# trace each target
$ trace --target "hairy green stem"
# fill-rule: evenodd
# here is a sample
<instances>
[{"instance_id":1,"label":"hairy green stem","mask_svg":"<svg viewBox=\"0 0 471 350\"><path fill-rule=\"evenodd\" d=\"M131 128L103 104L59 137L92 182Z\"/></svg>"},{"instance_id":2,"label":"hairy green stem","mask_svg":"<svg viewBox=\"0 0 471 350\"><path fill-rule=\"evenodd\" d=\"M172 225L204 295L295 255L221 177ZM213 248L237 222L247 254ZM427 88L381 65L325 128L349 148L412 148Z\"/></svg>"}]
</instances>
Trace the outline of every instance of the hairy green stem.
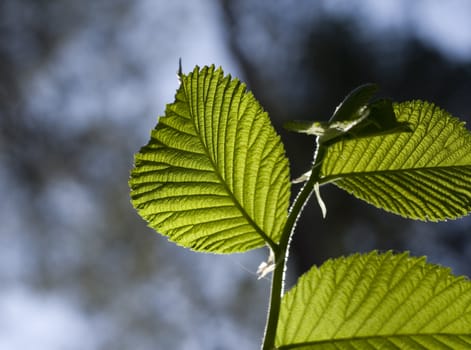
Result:
<instances>
[{"instance_id":1,"label":"hairy green stem","mask_svg":"<svg viewBox=\"0 0 471 350\"><path fill-rule=\"evenodd\" d=\"M315 185L319 180L320 168L320 164L326 152L326 147L322 145L318 145L315 153L311 176L300 191L294 201L292 205L278 245L274 250L275 260L275 268L273 272L272 279L269 307L262 350L271 350L275 349L275 339L279 317L281 301L284 291L284 283L290 242L293 235L296 223L305 205L312 193Z\"/></svg>"}]
</instances>

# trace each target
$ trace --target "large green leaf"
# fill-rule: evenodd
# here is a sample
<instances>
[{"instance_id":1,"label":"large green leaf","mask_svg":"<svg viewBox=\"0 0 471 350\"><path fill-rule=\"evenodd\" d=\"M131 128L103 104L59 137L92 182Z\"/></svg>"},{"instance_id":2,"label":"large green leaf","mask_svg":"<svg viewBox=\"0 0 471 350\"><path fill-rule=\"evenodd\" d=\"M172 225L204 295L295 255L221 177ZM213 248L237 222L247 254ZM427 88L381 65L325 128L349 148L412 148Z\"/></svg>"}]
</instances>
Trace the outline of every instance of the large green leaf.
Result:
<instances>
[{"instance_id":1,"label":"large green leaf","mask_svg":"<svg viewBox=\"0 0 471 350\"><path fill-rule=\"evenodd\" d=\"M181 84L176 95L175 102L167 106L166 111L151 134L151 140L135 157L135 166L131 174L130 182L132 203L150 226L176 243L195 250L221 253L240 252L265 245L266 241L278 242L287 214L290 192L289 167L283 146L268 117L254 97L239 80L224 75L222 70L212 67L197 68L188 75L180 74Z\"/></svg>"},{"instance_id":2,"label":"large green leaf","mask_svg":"<svg viewBox=\"0 0 471 350\"><path fill-rule=\"evenodd\" d=\"M398 122L407 122L413 132L403 132L390 135L341 141L329 147L327 154L322 163L321 176L321 183L332 182L359 198L388 211L413 219L436 221L459 217L468 214L471 209L471 135L462 122L430 103L419 101L413 101L393 105Z\"/></svg>"},{"instance_id":3,"label":"large green leaf","mask_svg":"<svg viewBox=\"0 0 471 350\"><path fill-rule=\"evenodd\" d=\"M277 349L380 349L384 350L411 349L471 349L471 282L463 277L456 277L451 274L449 269L426 263L424 258L412 258L406 253L400 254L371 252L363 255L358 254L345 258L329 260L320 267L314 267L299 280L297 285L283 297L276 339Z\"/></svg>"}]
</instances>

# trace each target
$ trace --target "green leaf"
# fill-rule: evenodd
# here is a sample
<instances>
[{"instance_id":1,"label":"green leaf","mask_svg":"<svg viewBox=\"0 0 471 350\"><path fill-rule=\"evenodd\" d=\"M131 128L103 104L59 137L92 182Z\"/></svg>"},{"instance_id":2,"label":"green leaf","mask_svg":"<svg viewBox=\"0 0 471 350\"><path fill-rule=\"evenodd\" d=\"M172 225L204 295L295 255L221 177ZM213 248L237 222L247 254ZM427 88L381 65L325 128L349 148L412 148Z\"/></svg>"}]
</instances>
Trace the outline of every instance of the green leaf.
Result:
<instances>
[{"instance_id":1,"label":"green leaf","mask_svg":"<svg viewBox=\"0 0 471 350\"><path fill-rule=\"evenodd\" d=\"M336 108L329 122L346 121L352 121L358 119L360 112L364 106L366 106L370 100L374 95L378 89L377 85L369 83L360 86L351 91L345 98Z\"/></svg>"},{"instance_id":2,"label":"green leaf","mask_svg":"<svg viewBox=\"0 0 471 350\"><path fill-rule=\"evenodd\" d=\"M412 130L407 122L399 122L396 118L391 100L387 99L381 99L370 103L364 112L366 116L363 122L362 122L357 126L353 128L347 136L352 136L349 138L357 138L368 137L391 134L401 132L411 132Z\"/></svg>"},{"instance_id":3,"label":"green leaf","mask_svg":"<svg viewBox=\"0 0 471 350\"><path fill-rule=\"evenodd\" d=\"M399 122L407 122L413 132L341 141L329 147L322 164L320 183L332 182L357 197L386 210L408 218L433 221L457 218L468 214L471 209L471 135L462 122L429 102L413 101L394 105L395 114Z\"/></svg>"},{"instance_id":4,"label":"green leaf","mask_svg":"<svg viewBox=\"0 0 471 350\"><path fill-rule=\"evenodd\" d=\"M285 129L295 132L318 136L318 143L328 145L332 144L341 140L366 137L411 131L408 124L404 122L398 122L393 111L392 102L386 99L383 99L368 103L372 96L377 90L377 86L373 84L365 84L352 91L336 109L329 122L291 121L284 124Z\"/></svg>"},{"instance_id":5,"label":"green leaf","mask_svg":"<svg viewBox=\"0 0 471 350\"><path fill-rule=\"evenodd\" d=\"M406 253L400 254L371 252L363 255L357 254L349 257L329 260L319 268L315 267L301 277L296 286L283 297L276 339L277 350L288 349L383 349L471 349L471 282L466 278L453 276L449 269L426 263L425 258L412 258Z\"/></svg>"},{"instance_id":6,"label":"green leaf","mask_svg":"<svg viewBox=\"0 0 471 350\"><path fill-rule=\"evenodd\" d=\"M223 70L212 67L197 68L188 75L180 74L181 84L177 92L174 103L168 105L164 116L160 118L156 128L152 131L149 143L136 154L130 181L132 203L150 226L176 243L194 250L221 253L241 252L278 241L287 216L290 193L288 160L279 137L271 125L268 117L254 97L239 80L224 75Z\"/></svg>"},{"instance_id":7,"label":"green leaf","mask_svg":"<svg viewBox=\"0 0 471 350\"><path fill-rule=\"evenodd\" d=\"M352 90L336 108L333 114L328 122L310 121L289 121L283 125L287 130L322 137L333 138L346 132L359 122L361 118L361 113L365 108L369 101L378 89L376 84L364 84Z\"/></svg>"}]
</instances>

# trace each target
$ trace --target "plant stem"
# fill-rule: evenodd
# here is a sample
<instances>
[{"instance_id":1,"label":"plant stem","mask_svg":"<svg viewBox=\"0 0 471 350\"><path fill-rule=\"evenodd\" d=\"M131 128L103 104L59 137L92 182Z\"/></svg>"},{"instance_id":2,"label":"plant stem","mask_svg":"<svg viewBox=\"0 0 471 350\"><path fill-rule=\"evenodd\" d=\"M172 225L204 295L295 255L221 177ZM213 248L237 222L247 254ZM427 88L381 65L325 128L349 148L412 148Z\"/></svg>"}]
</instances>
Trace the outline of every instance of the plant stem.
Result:
<instances>
[{"instance_id":1,"label":"plant stem","mask_svg":"<svg viewBox=\"0 0 471 350\"><path fill-rule=\"evenodd\" d=\"M284 272L284 267L286 260L285 252L279 249L278 252L275 252L275 263L277 264L274 271L273 270L271 289L269 309L268 313L266 326L265 331L264 341L262 347L263 350L270 350L275 349L275 339L278 320L279 313L281 302L281 292L283 284Z\"/></svg>"},{"instance_id":2,"label":"plant stem","mask_svg":"<svg viewBox=\"0 0 471 350\"><path fill-rule=\"evenodd\" d=\"M277 248L274 252L275 258L275 268L273 272L272 279L269 309L268 313L262 350L271 350L275 349L275 339L279 317L281 301L284 291L284 283L290 242L293 235L296 223L304 207L313 191L315 183L319 181L320 169L320 164L326 152L326 147L318 144L314 157L314 161L311 175L308 180L298 194L292 205Z\"/></svg>"}]
</instances>

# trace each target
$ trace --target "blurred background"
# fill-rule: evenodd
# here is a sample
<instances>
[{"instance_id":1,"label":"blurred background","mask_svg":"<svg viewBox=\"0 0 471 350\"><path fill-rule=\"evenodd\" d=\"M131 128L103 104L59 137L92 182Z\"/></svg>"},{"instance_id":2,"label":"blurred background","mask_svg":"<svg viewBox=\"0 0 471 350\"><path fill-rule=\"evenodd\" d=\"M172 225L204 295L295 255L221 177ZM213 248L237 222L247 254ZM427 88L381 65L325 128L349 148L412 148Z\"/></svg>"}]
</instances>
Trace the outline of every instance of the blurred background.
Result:
<instances>
[{"instance_id":1,"label":"blurred background","mask_svg":"<svg viewBox=\"0 0 471 350\"><path fill-rule=\"evenodd\" d=\"M285 144L294 177L306 171L312 159L313 138L283 132L281 125L289 119L328 119L335 107L352 88L366 82L377 82L383 95L397 100L428 99L463 120L471 119L471 2L465 0L433 1L356 1L293 1L139 0L134 1L6 0L0 1L0 251L0 350L149 349L259 349L264 326L270 280L256 281L256 266L268 256L264 249L240 255L224 256L197 254L178 247L148 229L130 205L127 182L135 152L148 141L150 131L176 92L178 60L181 56L184 72L213 63L246 82L270 115ZM296 234L290 261L290 283L311 266L331 257L374 249L410 250L415 255L427 255L430 261L450 266L455 274L471 275L471 222L469 218L438 224L412 222L368 206L331 185L321 189L329 213L324 221L315 201L307 207Z\"/></svg>"}]
</instances>

